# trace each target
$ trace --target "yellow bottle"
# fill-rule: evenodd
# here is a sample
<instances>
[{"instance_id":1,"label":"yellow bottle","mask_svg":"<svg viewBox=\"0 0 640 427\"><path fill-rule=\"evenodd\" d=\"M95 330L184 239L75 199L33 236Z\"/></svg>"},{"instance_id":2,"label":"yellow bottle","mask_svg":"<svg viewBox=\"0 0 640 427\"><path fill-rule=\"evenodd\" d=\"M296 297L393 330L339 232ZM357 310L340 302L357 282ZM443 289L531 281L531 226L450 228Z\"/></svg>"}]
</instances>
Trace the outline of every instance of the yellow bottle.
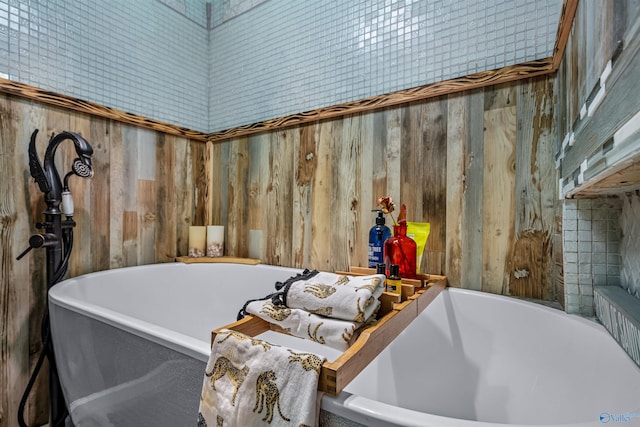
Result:
<instances>
[{"instance_id":1,"label":"yellow bottle","mask_svg":"<svg viewBox=\"0 0 640 427\"><path fill-rule=\"evenodd\" d=\"M390 273L386 280L386 288L387 292L395 293L397 294L401 294L402 288L402 284L401 279L399 275L399 265L395 264L390 264Z\"/></svg>"}]
</instances>

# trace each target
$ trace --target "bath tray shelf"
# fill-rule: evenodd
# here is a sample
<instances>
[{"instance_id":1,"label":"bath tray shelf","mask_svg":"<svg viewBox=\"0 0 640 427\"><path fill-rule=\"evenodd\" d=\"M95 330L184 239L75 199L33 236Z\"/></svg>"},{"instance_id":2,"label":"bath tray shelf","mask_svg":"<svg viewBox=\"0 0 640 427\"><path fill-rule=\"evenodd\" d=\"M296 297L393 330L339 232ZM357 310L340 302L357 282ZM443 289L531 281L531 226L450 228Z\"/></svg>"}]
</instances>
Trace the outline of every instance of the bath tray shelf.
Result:
<instances>
[{"instance_id":1,"label":"bath tray shelf","mask_svg":"<svg viewBox=\"0 0 640 427\"><path fill-rule=\"evenodd\" d=\"M362 328L356 340L348 349L332 362L327 361L323 364L320 375L318 390L333 395L338 395L378 354L428 306L447 285L446 277L430 275L425 287L416 288L414 293L406 297L406 300L391 304L390 309L385 313L379 313L379 318L373 323ZM212 336L212 344L217 333L222 329L230 329L251 336L255 336L270 330L285 333L281 328L258 317L250 315L241 320L213 331ZM357 272L346 272L345 274L361 274ZM388 296L393 294L384 293Z\"/></svg>"}]
</instances>

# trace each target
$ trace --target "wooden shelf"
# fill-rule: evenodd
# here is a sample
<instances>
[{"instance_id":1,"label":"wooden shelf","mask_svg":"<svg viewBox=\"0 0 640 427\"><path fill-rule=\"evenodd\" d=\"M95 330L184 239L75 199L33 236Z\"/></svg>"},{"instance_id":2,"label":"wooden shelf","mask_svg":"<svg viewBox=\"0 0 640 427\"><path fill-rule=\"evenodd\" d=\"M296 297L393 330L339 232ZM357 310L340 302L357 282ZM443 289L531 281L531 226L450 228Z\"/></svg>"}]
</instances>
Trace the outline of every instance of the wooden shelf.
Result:
<instances>
[{"instance_id":1,"label":"wooden shelf","mask_svg":"<svg viewBox=\"0 0 640 427\"><path fill-rule=\"evenodd\" d=\"M182 262L187 264L196 263L228 263L239 264L256 265L261 263L260 259L242 258L225 256L219 257L195 257L181 256L176 258L176 262Z\"/></svg>"},{"instance_id":2,"label":"wooden shelf","mask_svg":"<svg viewBox=\"0 0 640 427\"><path fill-rule=\"evenodd\" d=\"M390 299L389 309L383 313L383 303L379 312L377 320L361 329L359 335L350 348L333 361L327 361L323 364L320 375L318 390L335 396L339 394L356 376L392 342L394 338L412 322L438 295L447 285L446 276L424 275L412 283L426 283L425 287L409 285L413 292L403 300L400 295L384 293L380 300ZM213 344L216 334L222 329L230 329L251 336L255 336L270 330L286 333L279 327L260 318L250 315L241 320L213 331L211 340ZM356 267L356 271L337 273L357 275L369 274Z\"/></svg>"}]
</instances>

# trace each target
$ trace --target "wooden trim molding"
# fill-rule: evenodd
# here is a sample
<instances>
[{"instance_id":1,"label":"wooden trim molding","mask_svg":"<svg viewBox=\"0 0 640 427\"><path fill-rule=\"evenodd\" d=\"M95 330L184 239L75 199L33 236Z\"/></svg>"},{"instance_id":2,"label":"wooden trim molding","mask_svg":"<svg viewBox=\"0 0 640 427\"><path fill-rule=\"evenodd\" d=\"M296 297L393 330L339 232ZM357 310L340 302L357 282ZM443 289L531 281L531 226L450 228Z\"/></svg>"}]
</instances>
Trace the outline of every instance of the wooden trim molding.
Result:
<instances>
[{"instance_id":1,"label":"wooden trim molding","mask_svg":"<svg viewBox=\"0 0 640 427\"><path fill-rule=\"evenodd\" d=\"M573 25L573 21L578 7L579 0L564 0L559 21L556 39L553 54L553 71L557 70L561 62L568 39Z\"/></svg>"},{"instance_id":2,"label":"wooden trim molding","mask_svg":"<svg viewBox=\"0 0 640 427\"><path fill-rule=\"evenodd\" d=\"M89 114L163 132L169 134L204 142L207 140L208 134L204 132L197 131L138 115L77 98L43 89L22 83L0 78L0 92L11 94L40 102Z\"/></svg>"},{"instance_id":3,"label":"wooden trim molding","mask_svg":"<svg viewBox=\"0 0 640 427\"><path fill-rule=\"evenodd\" d=\"M546 58L487 71L449 80L335 105L210 133L197 131L108 107L96 103L49 91L25 84L0 78L0 91L49 104L90 114L202 142L219 142L229 139L321 120L363 112L443 95L507 82L555 72L560 64L572 26L579 0L564 0L558 26L556 40L552 57Z\"/></svg>"}]
</instances>

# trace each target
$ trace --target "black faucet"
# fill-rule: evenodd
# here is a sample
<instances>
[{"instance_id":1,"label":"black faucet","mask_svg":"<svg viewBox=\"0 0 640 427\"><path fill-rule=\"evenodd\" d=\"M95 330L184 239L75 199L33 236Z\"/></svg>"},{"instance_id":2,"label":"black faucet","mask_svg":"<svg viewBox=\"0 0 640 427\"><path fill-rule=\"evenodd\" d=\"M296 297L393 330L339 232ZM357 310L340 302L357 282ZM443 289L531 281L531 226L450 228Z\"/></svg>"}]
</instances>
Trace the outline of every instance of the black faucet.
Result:
<instances>
[{"instance_id":1,"label":"black faucet","mask_svg":"<svg viewBox=\"0 0 640 427\"><path fill-rule=\"evenodd\" d=\"M73 244L73 229L77 223L73 220L74 206L68 184L69 177L76 175L86 179L93 176L91 160L93 150L89 143L79 134L67 131L52 135L48 143L43 164L41 164L36 148L36 139L38 128L32 133L28 151L30 174L35 180L44 196L47 207L44 213L45 221L36 223L36 228L43 230L41 233L32 235L29 240L29 247L18 256L18 261L32 249L42 247L46 248L47 290L61 280L66 273ZM18 420L20 426L27 426L22 417L28 396L46 356L49 361L50 426L59 426L64 422L67 412L57 372L50 332L47 299L47 307L42 324L43 349L20 402ZM72 140L78 157L73 161L71 168L62 181L55 165L55 156L58 146L65 140ZM64 213L65 219L61 219Z\"/></svg>"}]
</instances>

